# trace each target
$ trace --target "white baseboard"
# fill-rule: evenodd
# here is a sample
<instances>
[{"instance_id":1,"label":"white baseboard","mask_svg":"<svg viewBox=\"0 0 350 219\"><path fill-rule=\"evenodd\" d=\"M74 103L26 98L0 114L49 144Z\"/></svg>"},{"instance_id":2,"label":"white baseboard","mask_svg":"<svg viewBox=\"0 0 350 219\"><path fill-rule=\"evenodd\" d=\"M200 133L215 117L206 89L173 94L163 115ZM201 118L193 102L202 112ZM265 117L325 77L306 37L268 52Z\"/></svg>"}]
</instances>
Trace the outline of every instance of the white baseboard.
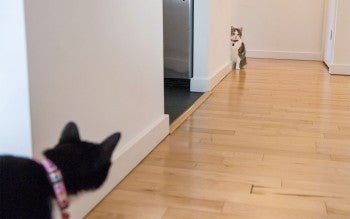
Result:
<instances>
[{"instance_id":1,"label":"white baseboard","mask_svg":"<svg viewBox=\"0 0 350 219\"><path fill-rule=\"evenodd\" d=\"M320 61L324 58L323 57L321 53L303 52L299 52L279 51L274 51L254 50L248 50L247 53L247 57L254 58L263 58L282 59L302 60L313 60Z\"/></svg>"},{"instance_id":2,"label":"white baseboard","mask_svg":"<svg viewBox=\"0 0 350 219\"><path fill-rule=\"evenodd\" d=\"M232 69L232 63L228 63L218 71L210 78L197 78L195 77L191 79L190 90L193 92L206 92L211 90L228 74Z\"/></svg>"},{"instance_id":3,"label":"white baseboard","mask_svg":"<svg viewBox=\"0 0 350 219\"><path fill-rule=\"evenodd\" d=\"M205 78L197 78L193 77L195 78L191 78L190 85L190 90L193 92L206 92L210 90L210 83L209 79Z\"/></svg>"},{"instance_id":4,"label":"white baseboard","mask_svg":"<svg viewBox=\"0 0 350 219\"><path fill-rule=\"evenodd\" d=\"M331 65L329 68L329 72L330 74L343 75L350 75L350 65Z\"/></svg>"},{"instance_id":5,"label":"white baseboard","mask_svg":"<svg viewBox=\"0 0 350 219\"><path fill-rule=\"evenodd\" d=\"M82 218L94 208L116 185L136 167L138 163L144 159L169 133L169 115L164 115L152 124L151 124L146 128L126 145L123 145L122 148L126 148L115 153L112 159L113 163L109 172L108 178L101 188L96 191L83 193L72 199L71 207L69 208L70 218ZM60 218L56 211L56 218Z\"/></svg>"}]
</instances>

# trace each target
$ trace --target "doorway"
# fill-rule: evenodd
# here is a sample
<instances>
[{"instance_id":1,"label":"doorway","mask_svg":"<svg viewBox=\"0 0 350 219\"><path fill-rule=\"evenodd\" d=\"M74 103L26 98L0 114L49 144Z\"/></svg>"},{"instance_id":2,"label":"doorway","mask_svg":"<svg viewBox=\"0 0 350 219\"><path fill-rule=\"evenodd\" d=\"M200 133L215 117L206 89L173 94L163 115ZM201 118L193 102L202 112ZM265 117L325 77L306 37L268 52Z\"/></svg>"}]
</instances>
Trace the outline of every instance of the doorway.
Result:
<instances>
[{"instance_id":1,"label":"doorway","mask_svg":"<svg viewBox=\"0 0 350 219\"><path fill-rule=\"evenodd\" d=\"M201 97L203 93L199 92L191 92L189 86L190 80L178 79L174 79L164 78L164 88L165 110L165 114L169 114L170 123L172 123L184 113L188 109Z\"/></svg>"},{"instance_id":2,"label":"doorway","mask_svg":"<svg viewBox=\"0 0 350 219\"><path fill-rule=\"evenodd\" d=\"M190 92L190 83L193 73L193 16L194 4L193 0L163 0L163 8L164 52L164 83L165 113L169 115L171 123L188 109L203 93L195 92Z\"/></svg>"}]
</instances>

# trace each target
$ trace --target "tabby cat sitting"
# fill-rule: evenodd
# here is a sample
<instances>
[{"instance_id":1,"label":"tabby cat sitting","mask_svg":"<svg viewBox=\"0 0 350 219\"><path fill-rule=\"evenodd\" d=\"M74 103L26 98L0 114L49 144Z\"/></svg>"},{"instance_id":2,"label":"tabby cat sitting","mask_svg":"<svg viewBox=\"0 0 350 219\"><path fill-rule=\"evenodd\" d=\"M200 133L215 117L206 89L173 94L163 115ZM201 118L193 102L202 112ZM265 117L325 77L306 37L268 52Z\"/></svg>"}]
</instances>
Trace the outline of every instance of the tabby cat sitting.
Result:
<instances>
[{"instance_id":1,"label":"tabby cat sitting","mask_svg":"<svg viewBox=\"0 0 350 219\"><path fill-rule=\"evenodd\" d=\"M246 53L245 45L242 40L242 32L243 28L236 28L231 26L231 40L232 44L231 53L231 57L233 65L232 64L232 69L240 69L244 67L247 64Z\"/></svg>"}]
</instances>

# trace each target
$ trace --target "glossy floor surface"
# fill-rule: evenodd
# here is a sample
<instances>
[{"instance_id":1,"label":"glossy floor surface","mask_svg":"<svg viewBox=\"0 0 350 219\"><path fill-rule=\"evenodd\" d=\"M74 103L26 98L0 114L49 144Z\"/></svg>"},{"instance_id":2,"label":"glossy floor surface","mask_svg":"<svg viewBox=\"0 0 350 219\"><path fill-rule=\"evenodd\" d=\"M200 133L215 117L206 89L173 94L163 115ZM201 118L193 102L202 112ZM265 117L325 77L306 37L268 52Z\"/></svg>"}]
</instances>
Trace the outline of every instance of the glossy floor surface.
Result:
<instances>
[{"instance_id":1,"label":"glossy floor surface","mask_svg":"<svg viewBox=\"0 0 350 219\"><path fill-rule=\"evenodd\" d=\"M185 218L299 218L350 218L350 76L330 76L322 62L250 59L247 68L239 72L232 72L214 89L212 94L174 133L169 136L147 157L89 214L87 218L172 218L176 219Z\"/></svg>"},{"instance_id":2,"label":"glossy floor surface","mask_svg":"<svg viewBox=\"0 0 350 219\"><path fill-rule=\"evenodd\" d=\"M169 115L170 124L171 123L187 110L198 98L200 98L203 93L197 92L190 92L190 88L189 87L177 86L169 86L165 85L164 90L164 95L165 114Z\"/></svg>"}]
</instances>

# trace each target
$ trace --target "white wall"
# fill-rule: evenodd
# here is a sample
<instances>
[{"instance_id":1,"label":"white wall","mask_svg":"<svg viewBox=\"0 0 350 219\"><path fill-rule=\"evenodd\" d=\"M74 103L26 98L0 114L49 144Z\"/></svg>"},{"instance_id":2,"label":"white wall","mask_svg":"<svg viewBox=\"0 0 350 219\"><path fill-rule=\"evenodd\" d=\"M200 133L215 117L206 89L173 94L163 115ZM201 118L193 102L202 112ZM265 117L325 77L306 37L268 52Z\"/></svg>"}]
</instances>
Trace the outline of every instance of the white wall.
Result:
<instances>
[{"instance_id":1,"label":"white wall","mask_svg":"<svg viewBox=\"0 0 350 219\"><path fill-rule=\"evenodd\" d=\"M72 218L80 218L86 213L111 189L149 152L167 135L169 126L168 117L164 115L163 78L163 54L162 1L158 0L151 1L145 0L136 1L106 0L102 3L98 0L62 0L58 1L33 0L25 2L28 44L32 127L34 151L35 157L40 157L41 152L46 148L55 144L65 123L71 120L77 122L83 139L99 142L114 131L122 131L122 139L114 156L114 162L109 179L103 188L98 191L84 196L80 196L77 202L73 203Z\"/></svg>"},{"instance_id":2,"label":"white wall","mask_svg":"<svg viewBox=\"0 0 350 219\"><path fill-rule=\"evenodd\" d=\"M325 0L258 0L233 0L233 16L232 25L239 27L243 27L243 37L248 53L246 54L250 57L265 58L293 59L312 60L323 60L323 29Z\"/></svg>"},{"instance_id":3,"label":"white wall","mask_svg":"<svg viewBox=\"0 0 350 219\"><path fill-rule=\"evenodd\" d=\"M193 53L193 77L197 79L197 80L201 79L205 80L208 76L208 50L209 50L208 46L209 38L208 39L209 32L209 24L208 26L209 18L209 0L194 0L194 35L193 48L194 46Z\"/></svg>"},{"instance_id":4,"label":"white wall","mask_svg":"<svg viewBox=\"0 0 350 219\"><path fill-rule=\"evenodd\" d=\"M27 64L24 16L23 4L22 0L0 0L0 125L0 154L11 154L20 156L31 157L32 155L29 104L29 92L28 87Z\"/></svg>"},{"instance_id":5,"label":"white wall","mask_svg":"<svg viewBox=\"0 0 350 219\"><path fill-rule=\"evenodd\" d=\"M194 0L194 44L193 77L191 80L191 90L196 91L203 92L211 90L227 73L231 71L230 51L231 47L230 42L230 29L232 17L232 0Z\"/></svg>"},{"instance_id":6,"label":"white wall","mask_svg":"<svg viewBox=\"0 0 350 219\"><path fill-rule=\"evenodd\" d=\"M330 67L330 72L333 74L339 74L350 75L350 45L349 41L350 37L350 0L338 0L338 4L336 24L335 44L334 53L334 65Z\"/></svg>"},{"instance_id":7,"label":"white wall","mask_svg":"<svg viewBox=\"0 0 350 219\"><path fill-rule=\"evenodd\" d=\"M215 75L227 66L231 62L230 58L231 50L231 44L230 37L231 29L232 9L232 5L231 0L210 0L209 3L209 37L208 41L209 59L209 65L208 69L210 78L215 77Z\"/></svg>"}]
</instances>

